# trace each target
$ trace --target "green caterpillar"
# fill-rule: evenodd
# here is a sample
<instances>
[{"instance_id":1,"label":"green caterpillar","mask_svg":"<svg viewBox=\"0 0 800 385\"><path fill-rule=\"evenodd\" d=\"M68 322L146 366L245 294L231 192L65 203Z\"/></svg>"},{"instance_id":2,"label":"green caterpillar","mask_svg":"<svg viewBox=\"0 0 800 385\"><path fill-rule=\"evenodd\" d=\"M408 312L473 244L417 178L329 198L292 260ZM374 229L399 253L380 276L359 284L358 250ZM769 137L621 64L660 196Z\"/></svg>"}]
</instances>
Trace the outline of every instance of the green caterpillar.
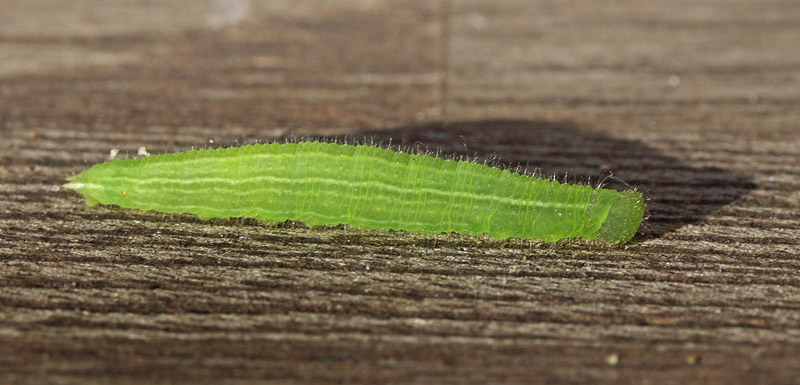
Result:
<instances>
[{"instance_id":1,"label":"green caterpillar","mask_svg":"<svg viewBox=\"0 0 800 385\"><path fill-rule=\"evenodd\" d=\"M566 238L601 239L610 244L620 244L629 241L640 227L645 203L642 194L635 191L620 191L559 183L469 161L459 161L365 145L349 145L314 141L310 142L260 144L229 148L196 150L137 159L117 160L96 165L77 175L65 186L82 194L89 205L101 204L172 213L192 213L203 219L214 218L250 217L272 224L290 220L303 222L312 226L345 224L359 229L402 230L431 234L453 232L475 235L486 234L495 238L533 238L548 242Z\"/></svg>"}]
</instances>

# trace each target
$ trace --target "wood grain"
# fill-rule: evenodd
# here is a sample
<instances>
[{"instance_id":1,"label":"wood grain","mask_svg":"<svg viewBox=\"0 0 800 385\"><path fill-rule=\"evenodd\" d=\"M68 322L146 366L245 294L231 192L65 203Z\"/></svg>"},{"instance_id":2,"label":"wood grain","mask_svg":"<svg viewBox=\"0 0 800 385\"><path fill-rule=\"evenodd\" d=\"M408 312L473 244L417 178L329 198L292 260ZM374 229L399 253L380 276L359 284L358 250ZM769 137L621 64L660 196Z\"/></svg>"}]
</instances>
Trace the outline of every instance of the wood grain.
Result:
<instances>
[{"instance_id":1,"label":"wood grain","mask_svg":"<svg viewBox=\"0 0 800 385\"><path fill-rule=\"evenodd\" d=\"M12 0L0 20L0 383L689 383L797 383L800 352L800 156L800 9L791 1L726 0L614 3L587 1L397 1L315 2L179 1L163 6L130 1L61 3ZM421 147L526 167L560 178L596 183L603 178L612 186L636 185L648 198L648 221L633 243L623 249L582 242L543 244L446 234L434 236L283 224L273 229L250 220L202 221L192 217L84 206L80 198L60 188L67 177L105 159L113 148L130 157L144 146L151 154L297 137L346 137Z\"/></svg>"}]
</instances>

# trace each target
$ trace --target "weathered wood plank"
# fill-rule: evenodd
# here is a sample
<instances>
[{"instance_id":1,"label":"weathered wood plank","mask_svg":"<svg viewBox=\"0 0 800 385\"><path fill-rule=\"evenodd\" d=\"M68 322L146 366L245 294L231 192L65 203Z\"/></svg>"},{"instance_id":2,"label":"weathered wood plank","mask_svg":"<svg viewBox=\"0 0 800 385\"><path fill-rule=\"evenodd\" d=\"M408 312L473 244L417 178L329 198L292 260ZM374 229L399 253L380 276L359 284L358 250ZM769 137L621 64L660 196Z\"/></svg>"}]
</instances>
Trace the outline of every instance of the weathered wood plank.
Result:
<instances>
[{"instance_id":1,"label":"weathered wood plank","mask_svg":"<svg viewBox=\"0 0 800 385\"><path fill-rule=\"evenodd\" d=\"M723 0L620 3L585 1L359 1L181 2L146 6L134 1L52 3L10 0L0 16L0 381L15 383L321 383L325 382L522 383L623 382L795 383L800 369L800 196L798 192L800 97L800 9L790 1ZM550 175L594 183L613 172L612 186L635 185L648 196L649 220L633 243L621 249L576 241L550 245L455 235L426 236L285 225L269 228L251 220L201 221L193 217L84 206L78 197L59 188L68 176L106 158L113 147L132 157L140 146L152 153L305 136L343 139L344 135L523 165Z\"/></svg>"}]
</instances>

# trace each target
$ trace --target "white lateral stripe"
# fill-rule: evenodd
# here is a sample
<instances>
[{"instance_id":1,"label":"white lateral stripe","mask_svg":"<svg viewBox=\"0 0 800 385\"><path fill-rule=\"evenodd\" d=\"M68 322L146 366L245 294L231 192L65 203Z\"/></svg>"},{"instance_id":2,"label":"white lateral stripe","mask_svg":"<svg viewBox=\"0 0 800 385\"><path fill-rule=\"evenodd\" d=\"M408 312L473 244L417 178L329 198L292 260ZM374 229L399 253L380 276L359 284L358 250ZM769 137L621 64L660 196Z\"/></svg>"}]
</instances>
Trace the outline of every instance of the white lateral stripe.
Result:
<instances>
[{"instance_id":1,"label":"white lateral stripe","mask_svg":"<svg viewBox=\"0 0 800 385\"><path fill-rule=\"evenodd\" d=\"M524 199L509 197L503 197L485 194L478 194L459 191L445 191L428 188L409 190L397 186L375 181L369 182L354 182L331 178L288 178L269 176L258 176L240 179L216 178L196 178L184 180L180 180L165 178L153 178L139 179L127 177L114 177L113 181L120 181L137 185L169 184L190 185L201 183L210 183L225 184L233 186L246 182L253 182L279 184L304 184L310 182L334 185L342 187L370 187L393 192L398 194L407 193L419 194L424 193L449 198L454 195L459 198L487 201L495 201L518 206L564 208L578 206L580 205L558 202L529 201ZM261 189L246 191L238 189L215 187L215 189L235 194L251 195L261 191ZM185 194L196 193L198 189L181 189L173 188L169 191L177 191ZM144 190L153 191L146 188Z\"/></svg>"}]
</instances>

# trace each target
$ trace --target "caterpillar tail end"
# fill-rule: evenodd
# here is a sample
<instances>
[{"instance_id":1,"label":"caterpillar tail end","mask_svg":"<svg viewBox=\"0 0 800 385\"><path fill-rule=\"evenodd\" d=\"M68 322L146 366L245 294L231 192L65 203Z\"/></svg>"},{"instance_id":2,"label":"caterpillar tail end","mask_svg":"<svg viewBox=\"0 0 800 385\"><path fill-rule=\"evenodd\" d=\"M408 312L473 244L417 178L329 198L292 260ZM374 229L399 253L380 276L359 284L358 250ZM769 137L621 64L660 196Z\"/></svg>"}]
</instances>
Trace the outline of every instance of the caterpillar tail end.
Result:
<instances>
[{"instance_id":1,"label":"caterpillar tail end","mask_svg":"<svg viewBox=\"0 0 800 385\"><path fill-rule=\"evenodd\" d=\"M69 189L75 191L81 195L84 199L87 206L96 206L99 202L95 199L90 196L88 189L92 187L96 187L96 185L91 184L83 182L79 178L81 174L70 177L68 183L62 185L63 188Z\"/></svg>"},{"instance_id":2,"label":"caterpillar tail end","mask_svg":"<svg viewBox=\"0 0 800 385\"><path fill-rule=\"evenodd\" d=\"M85 186L86 186L80 178L81 173L67 178L68 182L62 185L61 187L81 193Z\"/></svg>"},{"instance_id":3,"label":"caterpillar tail end","mask_svg":"<svg viewBox=\"0 0 800 385\"><path fill-rule=\"evenodd\" d=\"M605 220L599 230L599 235L602 240L610 244L622 244L628 242L635 234L639 228L643 219L644 207L644 199L642 193L635 191L629 190L620 192L619 198L612 205Z\"/></svg>"}]
</instances>

